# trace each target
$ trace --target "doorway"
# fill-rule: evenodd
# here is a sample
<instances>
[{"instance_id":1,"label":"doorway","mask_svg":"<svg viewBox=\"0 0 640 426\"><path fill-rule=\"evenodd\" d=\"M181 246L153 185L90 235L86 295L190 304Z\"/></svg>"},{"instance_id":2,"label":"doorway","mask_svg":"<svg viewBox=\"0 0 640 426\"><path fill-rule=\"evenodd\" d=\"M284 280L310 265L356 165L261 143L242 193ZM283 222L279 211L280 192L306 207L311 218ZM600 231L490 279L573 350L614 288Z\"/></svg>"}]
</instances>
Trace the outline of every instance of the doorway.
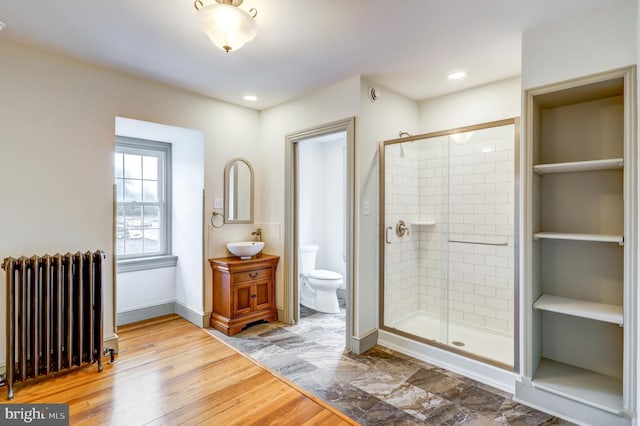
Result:
<instances>
[{"instance_id":1,"label":"doorway","mask_svg":"<svg viewBox=\"0 0 640 426\"><path fill-rule=\"evenodd\" d=\"M322 318L326 316L332 320L341 316L345 324L344 331L344 346L350 351L353 331L354 244L355 146L355 118L350 118L289 135L286 139L286 189L285 250L283 264L285 271L285 291L284 322L295 324L305 317ZM336 285L335 292L340 313L315 300L315 288L309 277L307 265L302 272L302 250L305 260L313 259L311 269L329 272ZM333 298L333 287L328 296Z\"/></svg>"}]
</instances>

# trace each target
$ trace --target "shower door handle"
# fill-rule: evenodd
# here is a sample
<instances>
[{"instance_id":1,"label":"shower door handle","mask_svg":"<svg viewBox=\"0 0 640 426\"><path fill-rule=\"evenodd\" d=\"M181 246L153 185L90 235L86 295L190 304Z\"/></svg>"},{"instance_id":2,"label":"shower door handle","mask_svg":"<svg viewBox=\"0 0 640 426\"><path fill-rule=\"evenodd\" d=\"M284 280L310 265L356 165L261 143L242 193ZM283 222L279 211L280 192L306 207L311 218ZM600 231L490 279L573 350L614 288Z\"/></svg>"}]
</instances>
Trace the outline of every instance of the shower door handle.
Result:
<instances>
[{"instance_id":1,"label":"shower door handle","mask_svg":"<svg viewBox=\"0 0 640 426\"><path fill-rule=\"evenodd\" d=\"M385 231L385 240L386 244L391 244L391 241L389 239L389 231L392 230L393 230L393 228L392 226L388 226Z\"/></svg>"}]
</instances>

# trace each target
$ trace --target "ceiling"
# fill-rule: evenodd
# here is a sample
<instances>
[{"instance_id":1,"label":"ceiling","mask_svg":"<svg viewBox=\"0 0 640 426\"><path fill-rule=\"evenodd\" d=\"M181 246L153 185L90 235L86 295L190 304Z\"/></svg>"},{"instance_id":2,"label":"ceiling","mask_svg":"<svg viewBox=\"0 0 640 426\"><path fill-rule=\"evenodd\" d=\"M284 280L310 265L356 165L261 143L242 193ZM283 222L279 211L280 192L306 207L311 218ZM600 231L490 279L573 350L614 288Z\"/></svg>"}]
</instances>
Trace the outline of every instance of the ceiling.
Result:
<instances>
[{"instance_id":1,"label":"ceiling","mask_svg":"<svg viewBox=\"0 0 640 426\"><path fill-rule=\"evenodd\" d=\"M37 47L132 74L163 82L222 100L260 110L300 96L309 92L358 75L363 75L376 83L418 101L520 74L520 47L522 31L568 16L579 14L598 6L621 0L371 0L245 0L241 9L258 9L258 36L238 51L227 53L215 47L202 32L191 0L105 0L101 1L59 0L0 0L0 20L8 26L0 34L0 39ZM463 69L468 75L464 80L447 81L447 73ZM245 94L257 95L258 101L250 102L242 100ZM215 0L203 0L206 5Z\"/></svg>"}]
</instances>

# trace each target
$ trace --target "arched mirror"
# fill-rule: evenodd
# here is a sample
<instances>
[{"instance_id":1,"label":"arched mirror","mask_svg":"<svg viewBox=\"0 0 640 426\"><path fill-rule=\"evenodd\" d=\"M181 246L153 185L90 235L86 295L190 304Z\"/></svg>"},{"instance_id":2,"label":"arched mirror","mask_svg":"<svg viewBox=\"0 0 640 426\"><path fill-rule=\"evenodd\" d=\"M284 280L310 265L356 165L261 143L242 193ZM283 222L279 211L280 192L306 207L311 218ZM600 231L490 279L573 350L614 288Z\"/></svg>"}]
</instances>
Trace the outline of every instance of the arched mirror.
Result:
<instances>
[{"instance_id":1,"label":"arched mirror","mask_svg":"<svg viewBox=\"0 0 640 426\"><path fill-rule=\"evenodd\" d=\"M249 161L241 158L236 158L231 160L226 164L225 171L225 196L224 211L225 223L253 223L253 198L254 182L253 169Z\"/></svg>"}]
</instances>

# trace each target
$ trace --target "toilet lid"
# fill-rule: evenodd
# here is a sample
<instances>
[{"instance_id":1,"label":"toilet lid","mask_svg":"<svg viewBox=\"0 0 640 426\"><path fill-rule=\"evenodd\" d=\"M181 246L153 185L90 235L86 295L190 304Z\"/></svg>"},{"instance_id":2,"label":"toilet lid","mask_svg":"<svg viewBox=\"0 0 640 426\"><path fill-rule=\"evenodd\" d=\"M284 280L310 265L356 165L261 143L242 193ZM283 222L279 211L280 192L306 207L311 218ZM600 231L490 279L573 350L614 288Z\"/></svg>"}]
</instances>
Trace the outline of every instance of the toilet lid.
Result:
<instances>
[{"instance_id":1,"label":"toilet lid","mask_svg":"<svg viewBox=\"0 0 640 426\"><path fill-rule=\"evenodd\" d=\"M333 271L323 270L315 270L308 273L308 277L316 279L333 280L342 279L342 275L338 273Z\"/></svg>"}]
</instances>

